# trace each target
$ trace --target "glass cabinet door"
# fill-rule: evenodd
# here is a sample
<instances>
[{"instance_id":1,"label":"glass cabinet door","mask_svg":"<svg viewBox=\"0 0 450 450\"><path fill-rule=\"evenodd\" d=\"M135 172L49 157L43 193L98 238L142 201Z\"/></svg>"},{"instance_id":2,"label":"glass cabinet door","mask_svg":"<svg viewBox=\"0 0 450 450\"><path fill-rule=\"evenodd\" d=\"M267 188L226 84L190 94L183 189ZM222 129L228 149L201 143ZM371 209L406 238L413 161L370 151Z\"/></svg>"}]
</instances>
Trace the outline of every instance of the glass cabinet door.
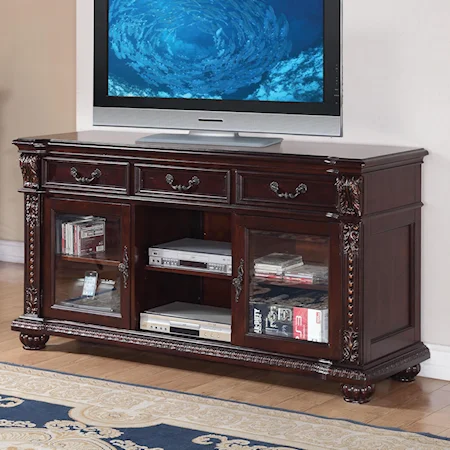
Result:
<instances>
[{"instance_id":1,"label":"glass cabinet door","mask_svg":"<svg viewBox=\"0 0 450 450\"><path fill-rule=\"evenodd\" d=\"M234 343L270 351L327 358L339 353L339 321L341 316L339 280L340 276L338 228L337 224L322 222L311 222L253 217L237 216L237 224L238 248L243 250L234 262L240 266L236 270L242 274L242 293L235 300L233 327L238 332L234 337ZM235 327L235 323L244 319L245 323Z\"/></svg>"},{"instance_id":2,"label":"glass cabinet door","mask_svg":"<svg viewBox=\"0 0 450 450\"><path fill-rule=\"evenodd\" d=\"M89 202L49 200L46 210L46 220L53 231L51 240L45 248L49 250L51 276L45 279L50 280L45 288L46 298L44 305L47 317L58 318L114 326L128 326L129 318L129 242L129 207L125 205L107 205Z\"/></svg>"}]
</instances>

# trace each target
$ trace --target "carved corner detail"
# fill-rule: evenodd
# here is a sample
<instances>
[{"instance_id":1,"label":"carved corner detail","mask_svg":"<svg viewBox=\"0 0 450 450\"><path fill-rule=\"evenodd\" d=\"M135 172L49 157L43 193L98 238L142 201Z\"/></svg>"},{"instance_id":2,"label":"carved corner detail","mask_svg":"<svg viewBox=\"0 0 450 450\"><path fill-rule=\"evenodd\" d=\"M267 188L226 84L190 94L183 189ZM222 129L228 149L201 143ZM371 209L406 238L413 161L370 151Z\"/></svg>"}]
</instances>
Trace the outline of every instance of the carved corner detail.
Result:
<instances>
[{"instance_id":1,"label":"carved corner detail","mask_svg":"<svg viewBox=\"0 0 450 450\"><path fill-rule=\"evenodd\" d=\"M345 176L337 179L335 184L337 188L338 196L338 200L337 209L340 214L360 217L362 213L361 186L363 181L362 177L357 178L353 177L350 178Z\"/></svg>"},{"instance_id":2,"label":"carved corner detail","mask_svg":"<svg viewBox=\"0 0 450 450\"><path fill-rule=\"evenodd\" d=\"M39 160L37 155L21 154L19 161L23 179L23 184L24 188L30 188L35 189L39 188L39 183L38 162Z\"/></svg>"}]
</instances>

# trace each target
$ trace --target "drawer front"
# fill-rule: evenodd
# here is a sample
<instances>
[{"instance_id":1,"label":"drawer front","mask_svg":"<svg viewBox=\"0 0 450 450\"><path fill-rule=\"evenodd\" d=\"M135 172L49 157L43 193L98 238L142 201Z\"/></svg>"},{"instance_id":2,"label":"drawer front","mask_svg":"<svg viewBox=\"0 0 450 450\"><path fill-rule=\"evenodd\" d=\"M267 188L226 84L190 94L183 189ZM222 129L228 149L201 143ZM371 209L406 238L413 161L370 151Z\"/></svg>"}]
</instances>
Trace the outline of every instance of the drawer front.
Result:
<instances>
[{"instance_id":1,"label":"drawer front","mask_svg":"<svg viewBox=\"0 0 450 450\"><path fill-rule=\"evenodd\" d=\"M337 194L335 186L335 179L327 176L273 174L238 171L236 176L237 184L236 194L237 196L236 202L239 204L252 205L265 205L271 207L278 207L282 208L286 206L294 208L316 207L321 208L326 208L333 212L336 208L337 202Z\"/></svg>"},{"instance_id":2,"label":"drawer front","mask_svg":"<svg viewBox=\"0 0 450 450\"><path fill-rule=\"evenodd\" d=\"M192 200L225 203L230 203L230 172L225 170L224 171L201 168L157 165L135 164L135 171L136 195L177 198L188 200Z\"/></svg>"},{"instance_id":3,"label":"drawer front","mask_svg":"<svg viewBox=\"0 0 450 450\"><path fill-rule=\"evenodd\" d=\"M124 193L128 193L129 164L125 163L104 161L97 161L77 159L55 158L45 158L45 187L73 188L92 191L110 191Z\"/></svg>"}]
</instances>

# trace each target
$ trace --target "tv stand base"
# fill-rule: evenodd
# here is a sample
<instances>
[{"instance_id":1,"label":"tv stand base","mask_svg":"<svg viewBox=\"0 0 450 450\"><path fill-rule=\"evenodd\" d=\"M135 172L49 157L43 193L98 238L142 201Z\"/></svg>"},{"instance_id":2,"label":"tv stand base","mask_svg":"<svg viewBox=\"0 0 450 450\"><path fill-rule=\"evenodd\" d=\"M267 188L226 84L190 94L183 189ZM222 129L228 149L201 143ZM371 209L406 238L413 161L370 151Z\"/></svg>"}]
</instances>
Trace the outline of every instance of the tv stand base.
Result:
<instances>
[{"instance_id":1,"label":"tv stand base","mask_svg":"<svg viewBox=\"0 0 450 450\"><path fill-rule=\"evenodd\" d=\"M240 136L239 133L234 132L195 131L191 131L187 134L178 134L164 133L149 135L139 139L135 142L138 144L145 144L162 143L186 145L215 146L262 148L271 146L282 142L282 138L259 137L247 136Z\"/></svg>"},{"instance_id":2,"label":"tv stand base","mask_svg":"<svg viewBox=\"0 0 450 450\"><path fill-rule=\"evenodd\" d=\"M143 331L135 331L57 320L46 320L40 321L24 318L18 318L12 322L12 330L19 331L21 340L26 350L38 350L43 349L51 334L91 342L130 347L138 349L148 349L163 353L259 368L263 368L311 376L324 380L336 381L342 383L341 388L345 401L359 403L367 403L375 391L375 383L390 377L396 378L405 373L412 375L421 362L429 358L429 350L424 344L420 343L382 359L365 368L354 366L339 362L323 362L310 358L303 358L281 354L275 354L234 345L229 343L179 337Z\"/></svg>"}]
</instances>

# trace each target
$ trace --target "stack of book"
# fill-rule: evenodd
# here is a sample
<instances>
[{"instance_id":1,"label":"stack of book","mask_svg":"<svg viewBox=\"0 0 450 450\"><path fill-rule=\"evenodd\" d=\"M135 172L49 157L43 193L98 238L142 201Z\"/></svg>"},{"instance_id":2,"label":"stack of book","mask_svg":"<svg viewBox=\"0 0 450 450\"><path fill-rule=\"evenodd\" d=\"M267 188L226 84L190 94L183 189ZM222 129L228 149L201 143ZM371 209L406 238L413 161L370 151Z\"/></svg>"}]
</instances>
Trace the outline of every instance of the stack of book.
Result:
<instances>
[{"instance_id":1,"label":"stack of book","mask_svg":"<svg viewBox=\"0 0 450 450\"><path fill-rule=\"evenodd\" d=\"M284 280L304 284L317 284L324 285L328 284L328 267L322 265L304 264L304 265L291 268L287 269L284 274Z\"/></svg>"},{"instance_id":2,"label":"stack of book","mask_svg":"<svg viewBox=\"0 0 450 450\"><path fill-rule=\"evenodd\" d=\"M249 307L249 332L255 333L316 342L328 342L328 295L320 291L304 289L295 289L271 285L264 289L260 289L259 293L251 297Z\"/></svg>"},{"instance_id":3,"label":"stack of book","mask_svg":"<svg viewBox=\"0 0 450 450\"><path fill-rule=\"evenodd\" d=\"M302 256L286 253L272 253L255 259L254 264L255 277L261 277L278 279L282 279L285 271L298 267L303 265L303 261Z\"/></svg>"},{"instance_id":4,"label":"stack of book","mask_svg":"<svg viewBox=\"0 0 450 450\"><path fill-rule=\"evenodd\" d=\"M106 219L92 216L87 216L67 221L61 223L61 253L72 256L85 256L91 254L105 251L105 229Z\"/></svg>"}]
</instances>

